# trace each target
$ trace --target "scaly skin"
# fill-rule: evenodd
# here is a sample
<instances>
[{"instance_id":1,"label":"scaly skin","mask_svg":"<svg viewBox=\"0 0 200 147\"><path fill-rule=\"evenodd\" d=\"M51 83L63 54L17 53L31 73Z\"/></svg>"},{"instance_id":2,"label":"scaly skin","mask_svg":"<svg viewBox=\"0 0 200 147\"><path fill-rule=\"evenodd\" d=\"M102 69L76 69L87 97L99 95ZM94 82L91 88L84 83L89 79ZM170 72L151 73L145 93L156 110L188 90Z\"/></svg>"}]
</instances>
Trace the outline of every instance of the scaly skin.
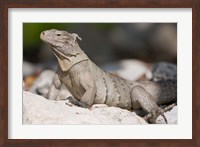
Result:
<instances>
[{"instance_id":1,"label":"scaly skin","mask_svg":"<svg viewBox=\"0 0 200 147\"><path fill-rule=\"evenodd\" d=\"M177 95L177 90L176 81L170 81L170 80L154 82L155 81L147 81L135 82L126 80L120 77L114 75L110 73L105 72L96 66L88 57L79 46L77 42L77 38L82 39L76 34L72 34L65 31L61 31L53 29L51 30L47 30L41 33L40 38L46 43L51 46L53 52L58 60L59 66L57 71L55 75L47 97L48 99L55 100L57 99L60 89L67 88L71 93L77 102L73 102L80 106L89 108L94 104L106 104L109 106L114 106L126 109L137 109L141 108L147 112L152 114L151 122L154 123L156 118L160 113L162 108L159 108L158 104L167 104L176 101Z\"/></svg>"}]
</instances>

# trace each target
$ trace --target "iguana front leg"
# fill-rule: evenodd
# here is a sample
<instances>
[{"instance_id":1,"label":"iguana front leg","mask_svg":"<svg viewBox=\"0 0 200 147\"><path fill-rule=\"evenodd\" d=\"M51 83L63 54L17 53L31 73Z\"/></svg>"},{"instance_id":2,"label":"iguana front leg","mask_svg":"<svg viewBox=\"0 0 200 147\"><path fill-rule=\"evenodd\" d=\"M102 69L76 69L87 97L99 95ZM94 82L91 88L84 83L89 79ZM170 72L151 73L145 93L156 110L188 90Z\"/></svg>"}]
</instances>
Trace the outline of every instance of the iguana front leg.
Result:
<instances>
[{"instance_id":1,"label":"iguana front leg","mask_svg":"<svg viewBox=\"0 0 200 147\"><path fill-rule=\"evenodd\" d=\"M155 123L157 117L159 116L162 109L158 106L154 100L153 96L148 92L141 86L136 86L132 88L131 95L133 106L133 108L137 109L141 106L143 110L147 112L152 114L152 117L148 120L152 123Z\"/></svg>"},{"instance_id":2,"label":"iguana front leg","mask_svg":"<svg viewBox=\"0 0 200 147\"><path fill-rule=\"evenodd\" d=\"M56 100L59 94L60 88L62 84L58 76L57 72L56 72L53 78L53 80L50 86L47 96L48 99L52 100Z\"/></svg>"},{"instance_id":3,"label":"iguana front leg","mask_svg":"<svg viewBox=\"0 0 200 147\"><path fill-rule=\"evenodd\" d=\"M80 80L80 84L85 90L85 92L82 97L81 100L82 103L86 104L86 108L87 106L88 108L91 107L94 102L95 97L97 89L96 86L94 79L93 79L91 74L88 72L83 72L85 73L81 73L79 76Z\"/></svg>"},{"instance_id":4,"label":"iguana front leg","mask_svg":"<svg viewBox=\"0 0 200 147\"><path fill-rule=\"evenodd\" d=\"M47 96L48 99L53 100L66 100L69 95L68 89L66 87L60 80L58 76L58 73L56 72L53 78L53 80L50 86Z\"/></svg>"}]
</instances>

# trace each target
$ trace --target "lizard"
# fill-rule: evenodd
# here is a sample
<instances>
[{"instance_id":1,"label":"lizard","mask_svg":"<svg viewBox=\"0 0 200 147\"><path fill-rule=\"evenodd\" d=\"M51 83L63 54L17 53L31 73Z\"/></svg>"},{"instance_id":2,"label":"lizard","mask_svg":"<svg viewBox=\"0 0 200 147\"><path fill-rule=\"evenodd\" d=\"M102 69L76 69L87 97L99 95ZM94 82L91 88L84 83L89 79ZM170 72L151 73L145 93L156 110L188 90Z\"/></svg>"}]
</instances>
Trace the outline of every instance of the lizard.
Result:
<instances>
[{"instance_id":1,"label":"lizard","mask_svg":"<svg viewBox=\"0 0 200 147\"><path fill-rule=\"evenodd\" d=\"M40 37L43 42L50 46L58 62L58 68L55 74L47 95L47 99L56 100L59 94L60 89L67 88L77 102L74 102L78 105L85 108L91 108L93 104L105 104L109 106L113 106L118 107L129 110L134 110L142 108L146 112L151 114L151 118L148 120L152 123L155 123L156 118L163 113L162 108L159 107L159 105L164 104L175 102L177 98L177 86L176 81L171 80L149 81L130 81L108 72L106 72L101 69L94 63L93 63L80 47L77 40L83 40L75 33L70 33L66 31L52 29L41 32ZM73 101L72 97L70 101Z\"/></svg>"}]
</instances>

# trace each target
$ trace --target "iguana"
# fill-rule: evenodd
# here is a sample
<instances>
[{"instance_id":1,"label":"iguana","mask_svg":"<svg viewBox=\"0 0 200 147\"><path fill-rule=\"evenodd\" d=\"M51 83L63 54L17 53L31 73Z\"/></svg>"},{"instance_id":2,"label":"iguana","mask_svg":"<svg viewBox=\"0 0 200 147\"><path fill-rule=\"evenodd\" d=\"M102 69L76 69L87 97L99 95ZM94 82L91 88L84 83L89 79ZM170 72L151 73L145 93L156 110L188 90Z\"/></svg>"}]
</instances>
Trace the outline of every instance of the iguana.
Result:
<instances>
[{"instance_id":1,"label":"iguana","mask_svg":"<svg viewBox=\"0 0 200 147\"><path fill-rule=\"evenodd\" d=\"M49 90L47 98L52 100L56 100L59 93L60 89L67 88L71 93L76 100L78 105L83 107L90 108L94 104L105 104L109 106L114 106L126 109L137 109L141 108L147 112L152 114L150 120L153 124L156 118L161 114L162 110L158 105L170 103L176 101L177 95L176 81L171 80L159 81L156 82L152 81L146 81L136 82L127 80L110 73L106 72L102 70L93 63L79 46L77 39L82 40L77 34L59 30L52 29L50 30L43 31L40 35L41 40L48 44L51 48L58 61L59 65Z\"/></svg>"}]
</instances>

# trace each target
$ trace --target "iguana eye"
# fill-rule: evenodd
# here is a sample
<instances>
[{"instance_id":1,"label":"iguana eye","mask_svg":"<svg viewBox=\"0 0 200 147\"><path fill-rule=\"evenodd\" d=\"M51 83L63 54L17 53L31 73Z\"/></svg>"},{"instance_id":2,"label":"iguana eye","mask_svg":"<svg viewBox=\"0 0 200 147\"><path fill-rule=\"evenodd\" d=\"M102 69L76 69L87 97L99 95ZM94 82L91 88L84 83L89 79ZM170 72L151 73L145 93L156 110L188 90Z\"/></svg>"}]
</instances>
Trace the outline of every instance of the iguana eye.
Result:
<instances>
[{"instance_id":1,"label":"iguana eye","mask_svg":"<svg viewBox=\"0 0 200 147\"><path fill-rule=\"evenodd\" d=\"M56 34L57 36L61 36L61 34Z\"/></svg>"}]
</instances>

